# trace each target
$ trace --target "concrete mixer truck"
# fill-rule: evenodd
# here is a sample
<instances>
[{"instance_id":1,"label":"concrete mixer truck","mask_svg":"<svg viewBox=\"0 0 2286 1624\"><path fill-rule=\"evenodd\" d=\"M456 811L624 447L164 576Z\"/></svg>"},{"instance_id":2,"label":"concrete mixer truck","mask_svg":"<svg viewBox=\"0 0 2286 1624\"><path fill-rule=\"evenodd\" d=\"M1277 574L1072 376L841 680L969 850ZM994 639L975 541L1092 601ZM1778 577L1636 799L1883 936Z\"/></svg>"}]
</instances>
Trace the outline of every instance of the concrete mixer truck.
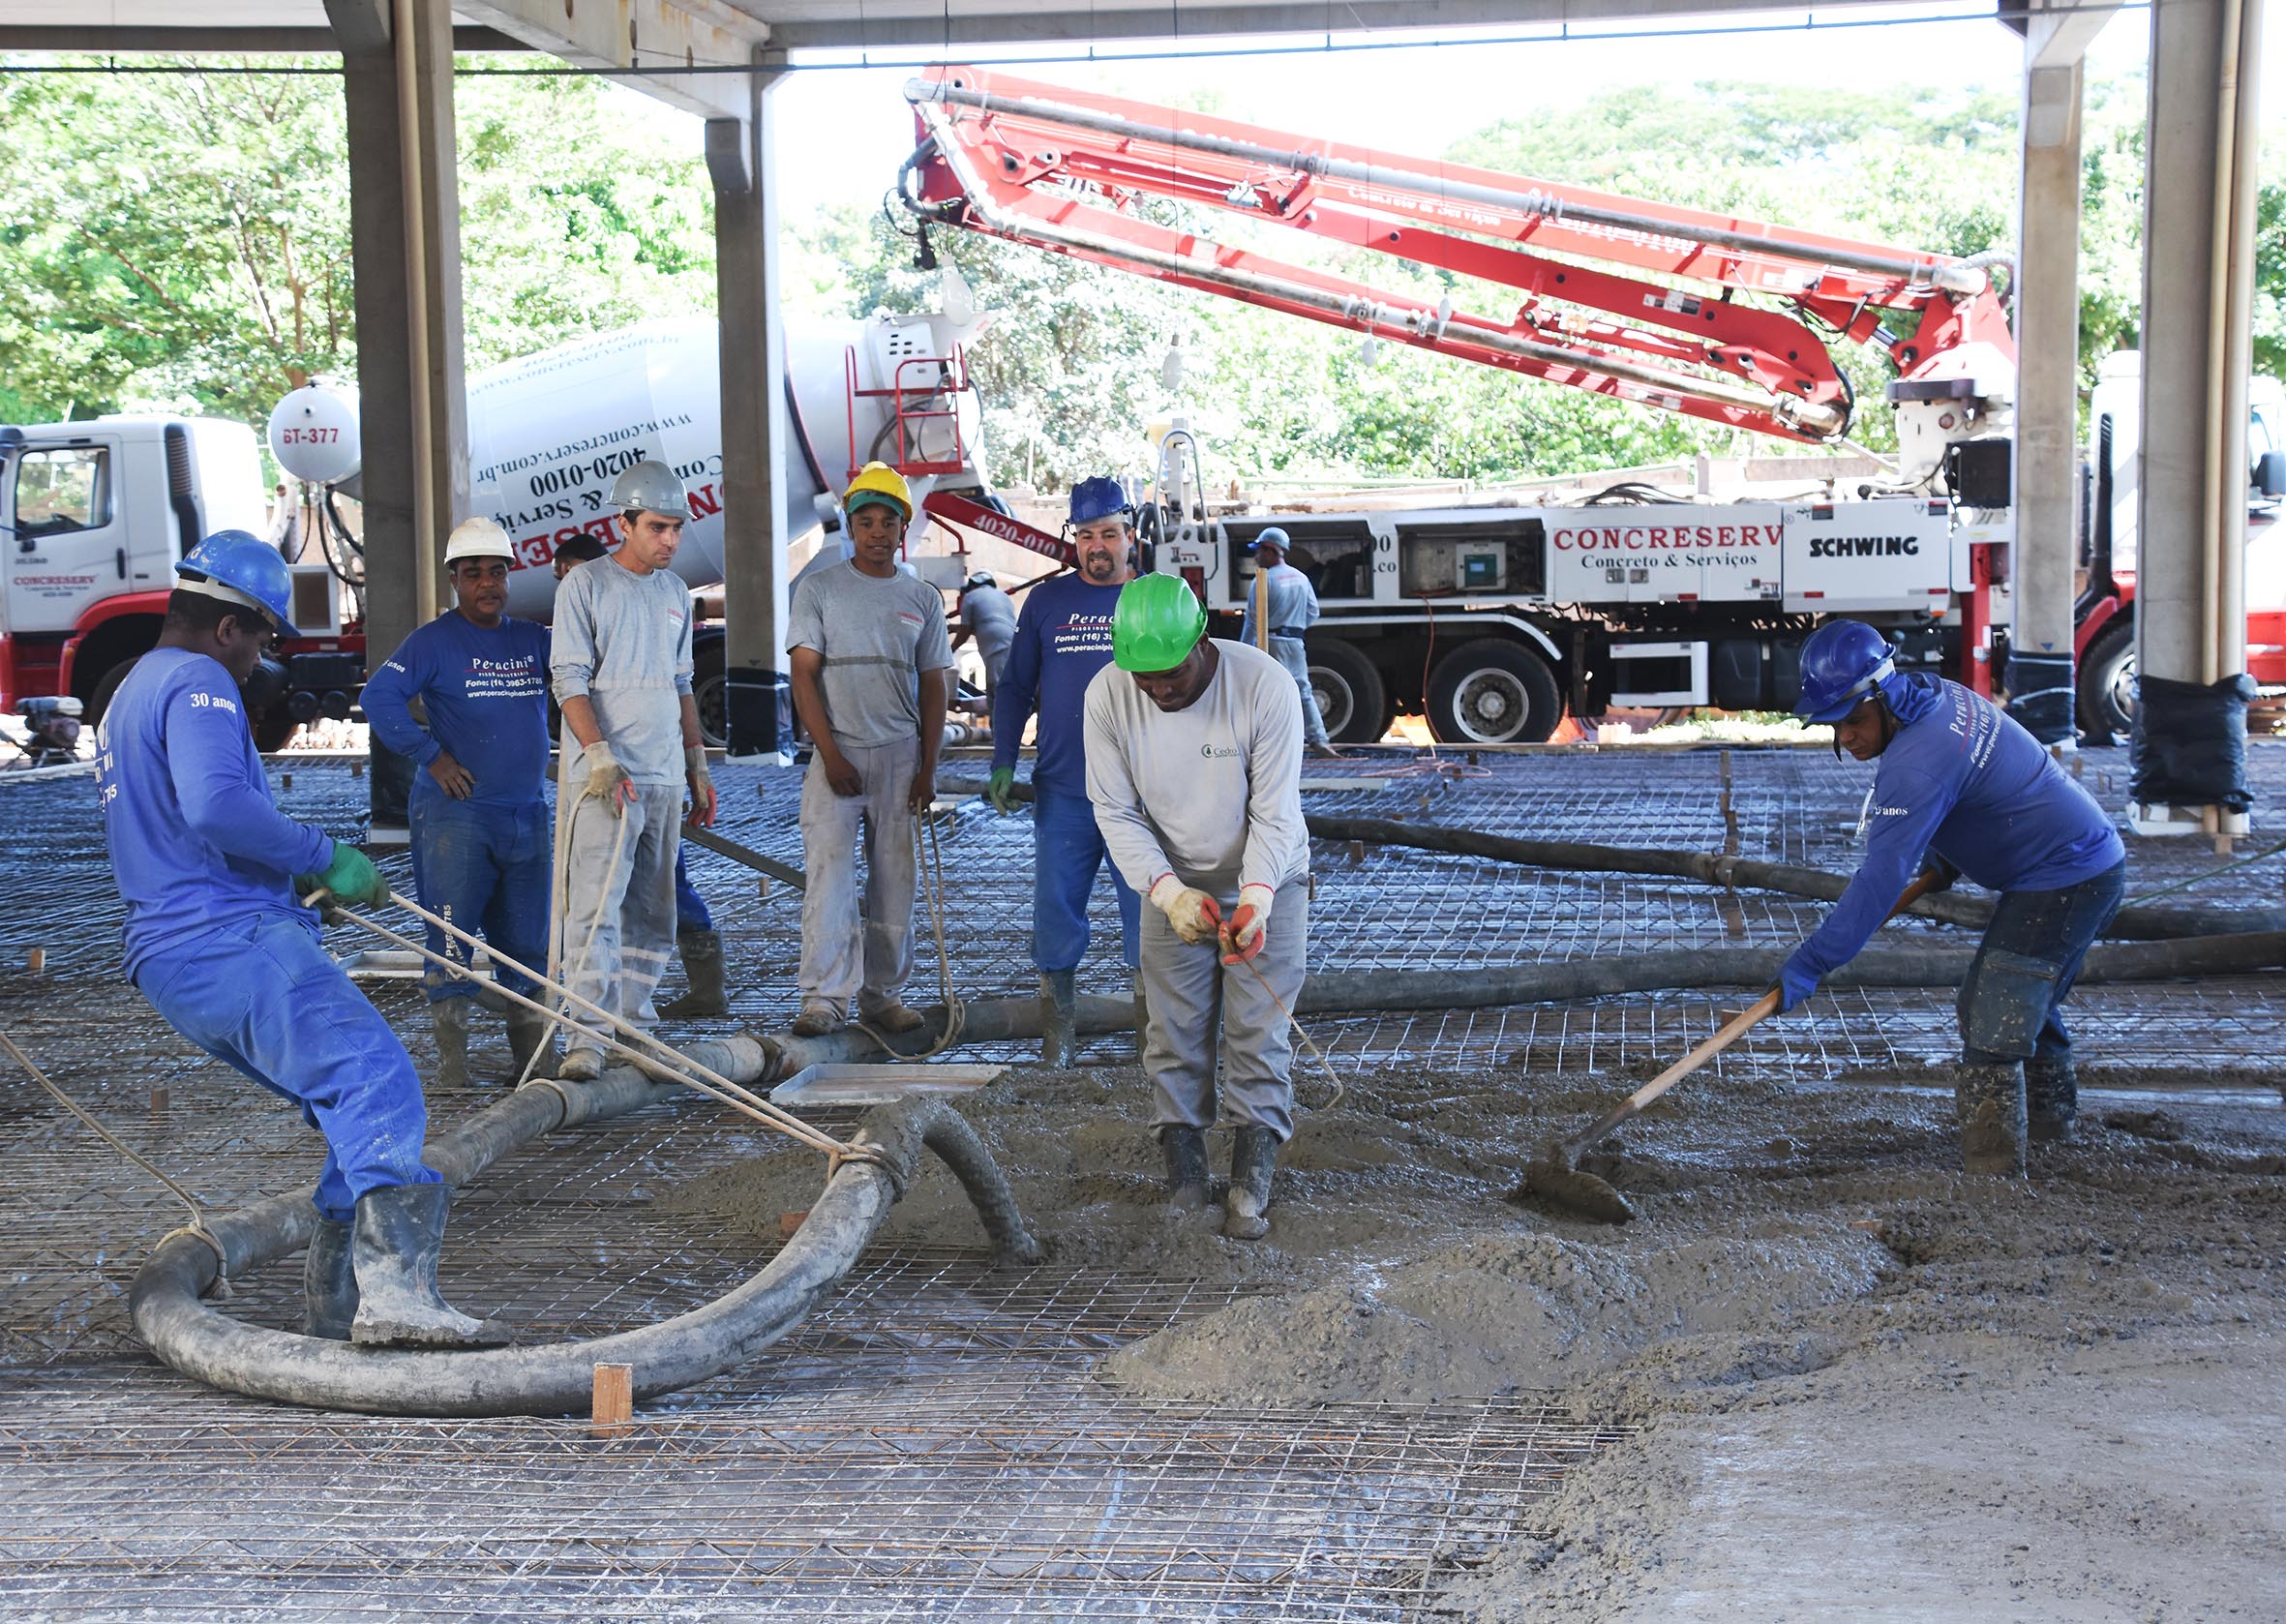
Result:
<instances>
[{"instance_id":1,"label":"concrete mixer truck","mask_svg":"<svg viewBox=\"0 0 2286 1624\"><path fill-rule=\"evenodd\" d=\"M135 660L156 643L176 560L203 535L231 526L263 533L269 523L256 437L243 425L192 417L135 415L0 429L0 544L7 561L0 600L0 704L30 719L76 705L90 727ZM690 487L695 516L674 566L696 591L723 580L717 326L710 316L655 320L506 363L468 379L471 511L495 517L518 542L509 612L546 620L554 594L554 552L574 534L608 530L605 497L618 470L646 457L668 462ZM971 329L942 316L899 316L790 328L786 385L792 438L784 480L787 535L839 523L833 496L856 466L875 457L902 467L917 489L983 495L977 405L960 346ZM357 495L360 461L354 394L316 384L286 396L269 425L279 466L318 492L316 533L282 537L294 568L299 639L285 645L249 685L250 714L259 746L276 749L306 720L351 715L367 663L353 583L362 569L355 537L333 497ZM703 721L713 742L722 738L722 631L703 625L696 651Z\"/></svg>"}]
</instances>

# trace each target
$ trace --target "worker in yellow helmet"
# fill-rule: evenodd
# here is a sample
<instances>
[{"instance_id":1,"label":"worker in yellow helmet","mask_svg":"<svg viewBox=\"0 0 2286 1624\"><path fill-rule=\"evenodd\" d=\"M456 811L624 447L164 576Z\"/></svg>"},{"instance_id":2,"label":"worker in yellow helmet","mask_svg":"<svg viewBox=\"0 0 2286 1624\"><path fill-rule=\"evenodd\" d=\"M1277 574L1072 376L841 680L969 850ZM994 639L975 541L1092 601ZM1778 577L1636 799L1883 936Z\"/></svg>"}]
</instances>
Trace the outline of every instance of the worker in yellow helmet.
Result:
<instances>
[{"instance_id":1,"label":"worker in yellow helmet","mask_svg":"<svg viewBox=\"0 0 2286 1624\"><path fill-rule=\"evenodd\" d=\"M842 498L852 556L837 565L806 573L794 593L787 634L795 706L814 747L798 813L807 881L803 898L797 1037L821 1036L840 1028L852 1013L885 1034L914 1031L922 1021L898 996L912 970L916 869L915 818L930 805L943 734L952 658L941 593L896 566L915 505L905 481L893 468L875 461L857 472ZM862 831L867 872L862 918L856 891L856 852Z\"/></svg>"}]
</instances>

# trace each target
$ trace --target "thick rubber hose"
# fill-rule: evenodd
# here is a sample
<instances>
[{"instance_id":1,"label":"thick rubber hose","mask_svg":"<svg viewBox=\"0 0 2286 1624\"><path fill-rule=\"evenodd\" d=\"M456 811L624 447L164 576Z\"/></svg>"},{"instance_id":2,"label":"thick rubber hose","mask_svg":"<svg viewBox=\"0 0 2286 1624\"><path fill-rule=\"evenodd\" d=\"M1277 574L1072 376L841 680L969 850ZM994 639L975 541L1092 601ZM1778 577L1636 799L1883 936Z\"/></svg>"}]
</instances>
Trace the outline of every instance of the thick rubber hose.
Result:
<instances>
[{"instance_id":1,"label":"thick rubber hose","mask_svg":"<svg viewBox=\"0 0 2286 1624\"><path fill-rule=\"evenodd\" d=\"M245 1325L200 1301L218 1274L214 1249L186 1232L164 1240L137 1275L129 1299L138 1335L169 1366L218 1388L296 1404L373 1413L439 1416L576 1414L589 1406L596 1363L629 1363L639 1398L676 1392L734 1367L797 1327L822 1294L849 1271L913 1174L924 1145L947 1161L974 1199L1000 1259L1034 1262L1039 1249L1026 1231L1006 1180L966 1122L937 1098L912 1098L867 1113L855 1138L883 1151L892 1166L851 1159L836 1168L798 1231L761 1273L721 1299L675 1319L592 1340L479 1351L375 1350ZM565 1123L616 1116L681 1092L621 1068L589 1083L533 1084L426 1147L427 1159L457 1186L472 1178L500 1155ZM304 1245L315 1218L305 1193L269 1200L211 1221L235 1275ZM752 1038L692 1047L706 1063L742 1082L756 1080L768 1052Z\"/></svg>"},{"instance_id":2,"label":"thick rubber hose","mask_svg":"<svg viewBox=\"0 0 2286 1624\"><path fill-rule=\"evenodd\" d=\"M1575 873L1615 873L1679 879L1830 901L1841 897L1850 877L1814 868L1689 851L1613 846L1508 836L1451 827L1358 817L1308 815L1305 822L1312 838L1472 857ZM2286 931L2286 909L2146 908L2122 908L2103 934L2117 940L2156 940ZM1990 896L1938 892L1917 900L1907 913L1977 930L1990 923L1995 904ZM939 794L982 794L982 784L940 777ZM1031 799L1029 785L1017 784L1013 790L1018 800Z\"/></svg>"}]
</instances>

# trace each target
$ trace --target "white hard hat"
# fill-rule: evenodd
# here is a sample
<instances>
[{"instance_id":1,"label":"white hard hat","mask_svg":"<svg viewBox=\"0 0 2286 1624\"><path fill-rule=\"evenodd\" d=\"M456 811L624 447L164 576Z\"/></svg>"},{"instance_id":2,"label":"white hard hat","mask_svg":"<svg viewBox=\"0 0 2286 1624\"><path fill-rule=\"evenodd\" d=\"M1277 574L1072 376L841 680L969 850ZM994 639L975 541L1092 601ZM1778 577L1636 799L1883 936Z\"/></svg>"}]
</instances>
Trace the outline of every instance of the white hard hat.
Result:
<instances>
[{"instance_id":1,"label":"white hard hat","mask_svg":"<svg viewBox=\"0 0 2286 1624\"><path fill-rule=\"evenodd\" d=\"M464 558L490 557L514 558L514 550L507 532L495 521L487 517L477 516L463 521L451 530L445 555L446 565Z\"/></svg>"}]
</instances>

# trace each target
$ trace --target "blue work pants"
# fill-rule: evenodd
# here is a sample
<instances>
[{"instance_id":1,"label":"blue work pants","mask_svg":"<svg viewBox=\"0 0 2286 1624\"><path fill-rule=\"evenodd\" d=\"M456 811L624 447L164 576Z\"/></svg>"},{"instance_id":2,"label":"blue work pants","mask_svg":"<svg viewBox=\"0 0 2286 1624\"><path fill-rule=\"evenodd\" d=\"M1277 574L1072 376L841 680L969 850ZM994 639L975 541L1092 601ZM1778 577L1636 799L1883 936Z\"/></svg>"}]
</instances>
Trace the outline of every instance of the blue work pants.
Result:
<instances>
[{"instance_id":1,"label":"blue work pants","mask_svg":"<svg viewBox=\"0 0 2286 1624\"><path fill-rule=\"evenodd\" d=\"M686 848L678 841L675 871L675 899L677 934L713 930L715 926L707 905L689 878L686 857Z\"/></svg>"},{"instance_id":2,"label":"blue work pants","mask_svg":"<svg viewBox=\"0 0 2286 1624\"><path fill-rule=\"evenodd\" d=\"M1121 916L1124 960L1131 971L1139 965L1139 898L1109 860L1089 798L1044 789L1034 783L1035 885L1033 952L1036 965L1043 973L1071 971L1079 964L1091 941L1088 909L1098 866L1108 870Z\"/></svg>"},{"instance_id":3,"label":"blue work pants","mask_svg":"<svg viewBox=\"0 0 2286 1624\"><path fill-rule=\"evenodd\" d=\"M1966 977L1958 1001L1964 1064L2007 1066L2027 1059L2053 1066L2069 1060L2071 1040L2060 1014L2090 947L2117 914L2124 892L2124 861L2088 880L2058 889L2003 891Z\"/></svg>"},{"instance_id":4,"label":"blue work pants","mask_svg":"<svg viewBox=\"0 0 2286 1624\"><path fill-rule=\"evenodd\" d=\"M377 1188L440 1182L421 1159L426 1131L425 1101L411 1061L380 1014L323 949L310 921L267 913L242 917L153 952L139 965L135 981L155 1009L190 1042L300 1106L305 1121L324 1134L328 1152L312 1199L321 1218L350 1222L358 1198Z\"/></svg>"},{"instance_id":5,"label":"blue work pants","mask_svg":"<svg viewBox=\"0 0 2286 1624\"><path fill-rule=\"evenodd\" d=\"M415 793L410 803L411 853L416 890L422 905L524 965L546 964L551 898L550 816L544 799L520 807L478 804L441 795ZM431 964L423 972L430 1002L474 995L477 983ZM433 925L426 927L429 949L465 966L472 962L472 949ZM493 976L504 986L528 998L536 983L496 962Z\"/></svg>"}]
</instances>

